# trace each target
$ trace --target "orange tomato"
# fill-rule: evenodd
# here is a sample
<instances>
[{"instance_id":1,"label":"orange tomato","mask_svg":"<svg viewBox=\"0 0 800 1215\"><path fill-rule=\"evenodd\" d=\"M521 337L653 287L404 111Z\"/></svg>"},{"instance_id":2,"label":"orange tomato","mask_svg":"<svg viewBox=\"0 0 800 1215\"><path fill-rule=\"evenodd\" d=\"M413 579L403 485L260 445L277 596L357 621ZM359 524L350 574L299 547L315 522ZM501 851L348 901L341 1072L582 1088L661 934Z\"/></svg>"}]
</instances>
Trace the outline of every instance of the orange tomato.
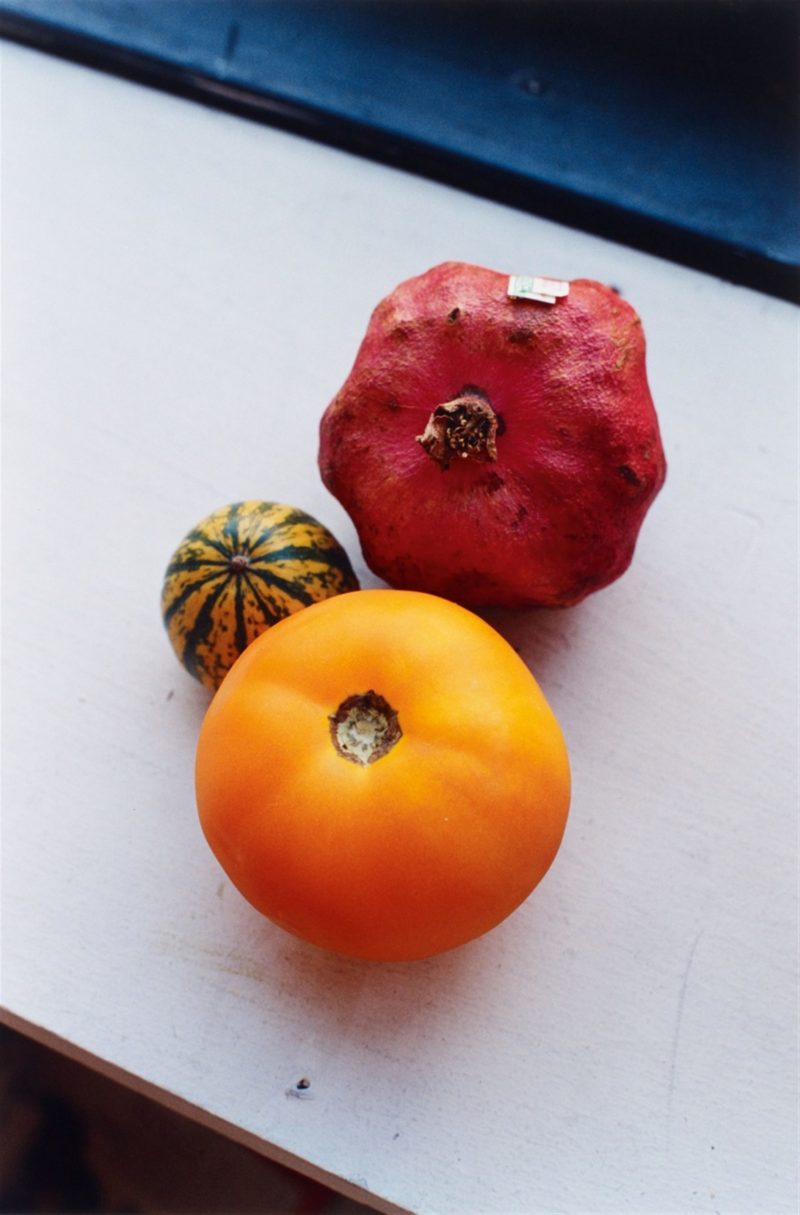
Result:
<instances>
[{"instance_id":1,"label":"orange tomato","mask_svg":"<svg viewBox=\"0 0 800 1215\"><path fill-rule=\"evenodd\" d=\"M527 897L549 868L562 839L569 803L569 763L560 728L532 674L507 642L478 616L444 599L412 591L371 590L348 593L311 606L275 625L244 650L212 701L200 732L196 766L196 790L201 825L212 850L239 891L262 913L297 936L346 955L383 960L418 959L459 945L493 928Z\"/></svg>"}]
</instances>

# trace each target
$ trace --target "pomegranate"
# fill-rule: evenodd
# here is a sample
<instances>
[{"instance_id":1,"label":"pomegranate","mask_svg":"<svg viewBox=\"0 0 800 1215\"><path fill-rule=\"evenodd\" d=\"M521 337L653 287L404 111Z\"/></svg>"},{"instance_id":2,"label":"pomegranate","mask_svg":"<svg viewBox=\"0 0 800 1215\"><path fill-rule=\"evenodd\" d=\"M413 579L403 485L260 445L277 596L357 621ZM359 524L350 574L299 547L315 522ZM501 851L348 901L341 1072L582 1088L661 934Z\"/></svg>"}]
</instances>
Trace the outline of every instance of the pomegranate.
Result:
<instances>
[{"instance_id":1,"label":"pomegranate","mask_svg":"<svg viewBox=\"0 0 800 1215\"><path fill-rule=\"evenodd\" d=\"M630 565L641 524L665 477L666 464L645 370L645 340L638 314L613 289L588 279L559 284L561 297L510 298L508 275L468 264L449 261L401 284L376 307L348 378L322 418L319 460L323 482L353 518L367 564L393 587L428 591L471 606L569 606L619 577Z\"/></svg>"}]
</instances>

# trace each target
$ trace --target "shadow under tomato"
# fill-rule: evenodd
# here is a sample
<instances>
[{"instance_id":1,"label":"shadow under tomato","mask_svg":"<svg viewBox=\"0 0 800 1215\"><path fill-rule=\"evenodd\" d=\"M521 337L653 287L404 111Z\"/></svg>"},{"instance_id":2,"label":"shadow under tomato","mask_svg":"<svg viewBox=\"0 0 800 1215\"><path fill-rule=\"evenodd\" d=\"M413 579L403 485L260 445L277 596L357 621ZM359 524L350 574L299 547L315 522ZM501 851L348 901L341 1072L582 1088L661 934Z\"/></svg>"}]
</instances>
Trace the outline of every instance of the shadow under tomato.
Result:
<instances>
[{"instance_id":1,"label":"shadow under tomato","mask_svg":"<svg viewBox=\"0 0 800 1215\"><path fill-rule=\"evenodd\" d=\"M518 925L510 927L515 911L508 919L484 935L464 945L429 958L405 962L378 962L348 958L303 942L264 920L259 931L265 955L270 955L269 979L292 1004L301 1003L308 1028L324 1035L324 1041L355 1042L369 1051L371 1042L382 1055L391 1054L393 1043L398 1057L445 1036L452 1019L452 1009L485 999L487 978L514 964L512 953L519 951Z\"/></svg>"}]
</instances>

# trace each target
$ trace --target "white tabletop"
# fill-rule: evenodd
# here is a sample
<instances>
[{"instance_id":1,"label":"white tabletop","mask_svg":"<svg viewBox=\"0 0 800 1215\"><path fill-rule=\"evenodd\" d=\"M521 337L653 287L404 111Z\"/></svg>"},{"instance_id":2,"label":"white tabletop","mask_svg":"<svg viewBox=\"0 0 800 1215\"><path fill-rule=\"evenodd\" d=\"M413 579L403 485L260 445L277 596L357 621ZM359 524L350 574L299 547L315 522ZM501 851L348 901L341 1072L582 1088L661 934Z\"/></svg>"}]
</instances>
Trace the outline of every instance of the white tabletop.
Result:
<instances>
[{"instance_id":1,"label":"white tabletop","mask_svg":"<svg viewBox=\"0 0 800 1215\"><path fill-rule=\"evenodd\" d=\"M3 104L5 704L2 998L7 1021L377 1206L429 1213L784 1212L796 1206L796 857L794 648L796 312L790 305L333 150L14 47L5 47ZM643 316L670 476L644 527L632 569L613 586L566 613L488 614L528 660L560 718L571 750L575 785L570 827L554 869L526 904L497 930L463 949L419 964L373 965L341 959L300 943L259 917L225 880L197 827L192 788L193 745L208 696L177 666L161 626L158 600L164 564L185 530L214 507L249 496L294 502L329 524L350 552L365 585L372 585L348 518L321 485L316 468L317 419L347 373L373 305L400 280L451 257L510 271L592 277L618 285ZM301 1100L290 1093L301 1076L312 1081Z\"/></svg>"}]
</instances>

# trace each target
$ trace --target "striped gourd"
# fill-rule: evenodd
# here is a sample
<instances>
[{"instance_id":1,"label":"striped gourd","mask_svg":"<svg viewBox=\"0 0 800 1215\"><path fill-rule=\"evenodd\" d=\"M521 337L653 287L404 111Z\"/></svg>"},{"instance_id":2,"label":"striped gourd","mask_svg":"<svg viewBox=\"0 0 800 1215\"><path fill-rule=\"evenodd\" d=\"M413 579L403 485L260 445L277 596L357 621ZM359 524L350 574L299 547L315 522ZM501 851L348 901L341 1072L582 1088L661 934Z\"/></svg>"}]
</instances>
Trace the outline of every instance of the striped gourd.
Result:
<instances>
[{"instance_id":1,"label":"striped gourd","mask_svg":"<svg viewBox=\"0 0 800 1215\"><path fill-rule=\"evenodd\" d=\"M290 505L251 500L217 509L188 533L173 555L166 572L162 594L162 613L172 646L185 668L211 690L217 688L241 651L262 632L292 612L339 593L358 589L358 583L346 554L329 531L314 518Z\"/></svg>"}]
</instances>

